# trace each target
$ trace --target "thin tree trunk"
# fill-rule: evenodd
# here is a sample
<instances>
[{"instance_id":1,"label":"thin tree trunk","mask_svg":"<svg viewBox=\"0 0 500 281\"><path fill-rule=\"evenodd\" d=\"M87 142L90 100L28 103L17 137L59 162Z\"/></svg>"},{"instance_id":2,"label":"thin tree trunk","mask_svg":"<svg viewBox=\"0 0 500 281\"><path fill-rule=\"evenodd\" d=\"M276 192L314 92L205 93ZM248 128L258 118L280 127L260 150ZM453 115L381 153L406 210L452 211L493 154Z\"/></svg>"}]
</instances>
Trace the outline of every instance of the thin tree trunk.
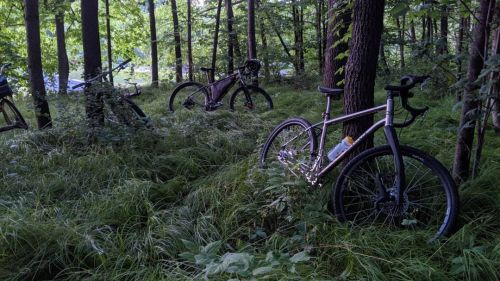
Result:
<instances>
[{"instance_id":1,"label":"thin tree trunk","mask_svg":"<svg viewBox=\"0 0 500 281\"><path fill-rule=\"evenodd\" d=\"M329 0L321 0L322 16L322 56L323 72L324 74L325 62L325 58L327 50L326 51L327 45L327 39L328 23L327 25L328 17L328 10Z\"/></svg>"},{"instance_id":2,"label":"thin tree trunk","mask_svg":"<svg viewBox=\"0 0 500 281\"><path fill-rule=\"evenodd\" d=\"M173 20L174 30L175 49L176 65L176 82L178 83L182 81L183 79L183 72L181 47L181 43L179 27L178 14L176 0L170 0L171 2L171 7Z\"/></svg>"},{"instance_id":3,"label":"thin tree trunk","mask_svg":"<svg viewBox=\"0 0 500 281\"><path fill-rule=\"evenodd\" d=\"M402 28L401 23L399 17L396 17L396 24L398 31L398 36L400 55L400 67L402 70L405 66L404 49L404 22L405 20L403 15L403 26Z\"/></svg>"},{"instance_id":4,"label":"thin tree trunk","mask_svg":"<svg viewBox=\"0 0 500 281\"><path fill-rule=\"evenodd\" d=\"M316 46L317 50L318 68L318 72L321 76L323 73L323 63L322 36L322 31L321 27L322 19L322 4L323 6L322 0L318 0L315 5L316 11L316 22L315 26L316 32Z\"/></svg>"},{"instance_id":5,"label":"thin tree trunk","mask_svg":"<svg viewBox=\"0 0 500 281\"><path fill-rule=\"evenodd\" d=\"M268 12L269 11L264 11L264 14L265 12L267 18L271 24L273 30L277 36L290 62L294 63L294 59L292 55L291 54L290 50L286 44L286 43L283 38L280 31L276 26L274 22Z\"/></svg>"},{"instance_id":6,"label":"thin tree trunk","mask_svg":"<svg viewBox=\"0 0 500 281\"><path fill-rule=\"evenodd\" d=\"M500 75L497 71L492 77L491 81L493 82L491 93L492 98L490 100L490 105L492 109L492 119L495 131L500 134ZM492 55L500 55L500 28L498 25L493 35ZM500 18L500 4L497 3L497 6L495 12L495 16L496 18L494 22L498 22Z\"/></svg>"},{"instance_id":7,"label":"thin tree trunk","mask_svg":"<svg viewBox=\"0 0 500 281\"><path fill-rule=\"evenodd\" d=\"M299 63L301 71L303 74L305 71L305 65L304 46L304 9L301 5L298 10L299 12L299 44L300 48L299 57Z\"/></svg>"},{"instance_id":8,"label":"thin tree trunk","mask_svg":"<svg viewBox=\"0 0 500 281\"><path fill-rule=\"evenodd\" d=\"M390 69L386 58L385 51L385 45L383 41L384 40L381 40L379 54L380 59L382 63L383 70L386 75L390 74Z\"/></svg>"},{"instance_id":9,"label":"thin tree trunk","mask_svg":"<svg viewBox=\"0 0 500 281\"><path fill-rule=\"evenodd\" d=\"M228 64L227 68L227 72L229 73L233 73L234 71L234 34L233 36L234 31L233 28L234 18L232 6L232 0L225 0L225 4L227 19L228 44L227 55Z\"/></svg>"},{"instance_id":10,"label":"thin tree trunk","mask_svg":"<svg viewBox=\"0 0 500 281\"><path fill-rule=\"evenodd\" d=\"M158 58L157 35L156 24L155 9L155 5L154 0L148 0L148 6L150 25L150 33L151 59L152 81L151 87L158 88L159 84L159 79Z\"/></svg>"},{"instance_id":11,"label":"thin tree trunk","mask_svg":"<svg viewBox=\"0 0 500 281\"><path fill-rule=\"evenodd\" d=\"M460 19L459 32L457 41L457 53L459 56L457 63L457 79L459 82L462 78L463 74L463 57L461 56L466 48L464 48L465 43L466 44L465 40L468 36L467 32L469 28L466 26L467 20L467 19L463 17ZM461 101L462 97L462 93L461 91L457 91L456 95L456 99L457 101Z\"/></svg>"},{"instance_id":12,"label":"thin tree trunk","mask_svg":"<svg viewBox=\"0 0 500 281\"><path fill-rule=\"evenodd\" d=\"M267 31L265 27L264 21L261 17L259 24L260 24L260 33L262 44L262 53L264 68L264 77L266 82L269 82L271 78L270 70L269 57L269 52L267 40L267 35L266 33Z\"/></svg>"},{"instance_id":13,"label":"thin tree trunk","mask_svg":"<svg viewBox=\"0 0 500 281\"><path fill-rule=\"evenodd\" d=\"M415 25L413 20L411 20L410 23L410 34L412 43L416 43L416 34Z\"/></svg>"},{"instance_id":14,"label":"thin tree trunk","mask_svg":"<svg viewBox=\"0 0 500 281\"><path fill-rule=\"evenodd\" d=\"M69 61L67 53L66 45L65 26L64 28L65 19L64 10L58 10L55 16L56 35L57 45L58 66L59 94L63 95L67 94L67 90L69 77ZM58 2L61 4L61 1Z\"/></svg>"},{"instance_id":15,"label":"thin tree trunk","mask_svg":"<svg viewBox=\"0 0 500 281\"><path fill-rule=\"evenodd\" d=\"M468 81L463 94L463 103L459 131L458 131L453 171L453 177L456 182L460 183L468 179L469 175L470 161L473 145L475 125L475 121L471 116L478 110L479 103L475 98L475 93L478 88L474 83L477 79L484 64L483 58L485 57L485 45L487 18L490 2L495 0L480 0L480 9L477 16L479 22L475 24L473 35L473 41L469 51L470 55L470 60L468 70Z\"/></svg>"},{"instance_id":16,"label":"thin tree trunk","mask_svg":"<svg viewBox=\"0 0 500 281\"><path fill-rule=\"evenodd\" d=\"M427 38L426 37L427 32L426 31L427 24L426 19L427 18L423 16L422 19L422 28L421 41L425 43Z\"/></svg>"},{"instance_id":17,"label":"thin tree trunk","mask_svg":"<svg viewBox=\"0 0 500 281\"><path fill-rule=\"evenodd\" d=\"M52 127L51 117L48 103L46 99L46 92L44 82L42 64L41 58L40 33L39 8L39 4L38 0L24 0L25 16L25 23L27 38L28 68L28 71L30 79L30 87L33 99L37 121L38 128L43 129Z\"/></svg>"},{"instance_id":18,"label":"thin tree trunk","mask_svg":"<svg viewBox=\"0 0 500 281\"><path fill-rule=\"evenodd\" d=\"M211 68L213 69L209 75L209 81L214 81L215 75L216 62L217 56L218 40L220 25L220 17L222 4L222 0L218 0L216 16L216 24L215 29L213 46L212 55L212 63Z\"/></svg>"},{"instance_id":19,"label":"thin tree trunk","mask_svg":"<svg viewBox=\"0 0 500 281\"><path fill-rule=\"evenodd\" d=\"M256 41L255 26L255 0L248 0L248 58L251 59L256 59L257 57ZM252 82L254 85L258 85L258 76L256 75L252 75Z\"/></svg>"},{"instance_id":20,"label":"thin tree trunk","mask_svg":"<svg viewBox=\"0 0 500 281\"><path fill-rule=\"evenodd\" d=\"M98 12L98 0L81 0L82 39L83 43L84 65L85 79L90 79L100 74L102 69L101 54L99 31ZM92 128L104 124L103 103L102 93L91 92L91 89L86 87L85 91L86 99L86 112L89 125Z\"/></svg>"},{"instance_id":21,"label":"thin tree trunk","mask_svg":"<svg viewBox=\"0 0 500 281\"><path fill-rule=\"evenodd\" d=\"M112 69L113 68L112 63L113 59L112 52L112 43L111 34L110 15L109 4L109 0L105 0L106 23L106 28L107 48L108 68L108 69ZM114 82L113 73L109 73L108 78L109 76L109 82L114 86Z\"/></svg>"},{"instance_id":22,"label":"thin tree trunk","mask_svg":"<svg viewBox=\"0 0 500 281\"><path fill-rule=\"evenodd\" d=\"M448 33L449 29L448 24L448 9L446 5L443 5L441 13L440 26L440 41L438 45L438 53L440 54L444 54L448 53Z\"/></svg>"},{"instance_id":23,"label":"thin tree trunk","mask_svg":"<svg viewBox=\"0 0 500 281\"><path fill-rule=\"evenodd\" d=\"M297 4L296 0L292 0L292 16L293 20L294 38L294 66L296 74L299 75L301 74L300 62L300 56L299 54L300 52L299 47L300 49L299 42L299 18L298 13Z\"/></svg>"},{"instance_id":24,"label":"thin tree trunk","mask_svg":"<svg viewBox=\"0 0 500 281\"><path fill-rule=\"evenodd\" d=\"M349 10L345 7L338 7L338 0L329 0L328 15L328 20L327 44L325 50L325 63L323 79L323 85L330 88L336 88L341 86L345 76L345 65L347 61L347 56L343 56L342 58L338 58L339 55L347 53L348 48L348 44L342 40L348 31L351 20L351 10Z\"/></svg>"},{"instance_id":25,"label":"thin tree trunk","mask_svg":"<svg viewBox=\"0 0 500 281\"><path fill-rule=\"evenodd\" d=\"M188 77L189 81L193 81L193 62L192 41L192 25L191 0L187 0L187 46L188 66Z\"/></svg>"},{"instance_id":26,"label":"thin tree trunk","mask_svg":"<svg viewBox=\"0 0 500 281\"><path fill-rule=\"evenodd\" d=\"M372 0L368 1L360 0L355 0L353 7L353 18L352 37L350 47L351 52L346 67L346 81L344 101L344 110L345 114L351 113L366 109L374 106L374 90L376 74L378 51L380 46L381 36L383 28L384 6L384 0ZM353 137L355 139L359 138L373 123L373 114L353 121L344 123L343 130L344 135ZM370 137L356 152L362 151L369 147L373 146L373 137Z\"/></svg>"}]
</instances>

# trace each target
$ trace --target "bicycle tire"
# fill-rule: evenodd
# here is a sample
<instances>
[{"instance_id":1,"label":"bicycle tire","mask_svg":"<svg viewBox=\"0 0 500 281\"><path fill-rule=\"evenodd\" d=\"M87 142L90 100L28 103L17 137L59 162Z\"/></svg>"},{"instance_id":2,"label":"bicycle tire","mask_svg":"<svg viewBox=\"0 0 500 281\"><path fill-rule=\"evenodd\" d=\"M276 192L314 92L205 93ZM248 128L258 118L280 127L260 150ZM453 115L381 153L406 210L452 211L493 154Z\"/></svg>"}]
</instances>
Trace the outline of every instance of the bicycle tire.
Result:
<instances>
[{"instance_id":1,"label":"bicycle tire","mask_svg":"<svg viewBox=\"0 0 500 281\"><path fill-rule=\"evenodd\" d=\"M24 129L28 129L28 126L25 120L17 108L14 104L14 103L9 100L4 98L0 102L1 109L6 123L9 126L14 126L17 128Z\"/></svg>"},{"instance_id":2,"label":"bicycle tire","mask_svg":"<svg viewBox=\"0 0 500 281\"><path fill-rule=\"evenodd\" d=\"M196 82L188 81L190 82L185 82L177 86L172 93L169 99L168 108L169 111L173 112L177 109L184 108L188 109L192 109L196 107L196 106L201 107L204 111L208 103L209 97L208 92L204 85L200 83ZM192 99L191 96L196 96L196 99ZM187 94L187 97L181 97ZM187 90L190 86L192 89ZM179 98L183 98L183 99L184 100L179 100ZM203 93L203 97L199 96ZM178 103L175 102L177 99ZM187 99L190 98L190 100Z\"/></svg>"},{"instance_id":3,"label":"bicycle tire","mask_svg":"<svg viewBox=\"0 0 500 281\"><path fill-rule=\"evenodd\" d=\"M230 111L239 111L246 110L251 112L260 113L267 111L272 110L274 106L271 98L267 92L263 89L259 87L251 85L246 86L252 100L252 104L248 104L248 102L246 99L244 87L240 87L234 91L230 98Z\"/></svg>"},{"instance_id":4,"label":"bicycle tire","mask_svg":"<svg viewBox=\"0 0 500 281\"><path fill-rule=\"evenodd\" d=\"M272 165L272 162L276 162L281 153L291 153L298 157L296 158L305 158L306 161L310 161L315 153L317 148L317 139L315 131L311 127L310 122L302 118L292 118L287 120L286 120L276 127L271 133L264 144L259 157L260 166L264 168ZM276 142L281 139L289 142L286 145L292 144L293 139L289 140L286 139L297 137L303 134L305 131L304 138L296 138L297 144L302 148L296 149L292 146L284 150L281 144L282 149L278 151L273 150L273 145L276 146ZM297 132L292 131L288 132L286 131L296 126Z\"/></svg>"},{"instance_id":5,"label":"bicycle tire","mask_svg":"<svg viewBox=\"0 0 500 281\"><path fill-rule=\"evenodd\" d=\"M457 189L448 171L439 161L422 151L408 146L401 146L401 151L405 165L405 173L407 181L407 187L403 194L403 206L397 207L393 202L385 201L380 205L380 193L376 186L389 184L386 188L386 194L398 192L394 186L395 178L393 154L390 146L386 145L370 149L360 154L350 161L342 171L333 188L331 195L336 217L341 222L351 222L356 225L362 226L367 224L371 225L380 223L391 226L403 227L414 230L428 230L432 227L432 234L428 242L432 242L441 237L452 234L454 230L458 216L458 207L459 203ZM423 167L429 169L422 175L418 174ZM425 176L424 182L419 182ZM435 197L434 192L440 197Z\"/></svg>"},{"instance_id":6,"label":"bicycle tire","mask_svg":"<svg viewBox=\"0 0 500 281\"><path fill-rule=\"evenodd\" d=\"M128 126L135 127L143 127L150 128L152 127L150 118L148 117L138 105L131 100L125 97L118 98L118 102L105 102L110 107L105 110L107 114L105 118L108 122L113 123L117 123Z\"/></svg>"}]
</instances>

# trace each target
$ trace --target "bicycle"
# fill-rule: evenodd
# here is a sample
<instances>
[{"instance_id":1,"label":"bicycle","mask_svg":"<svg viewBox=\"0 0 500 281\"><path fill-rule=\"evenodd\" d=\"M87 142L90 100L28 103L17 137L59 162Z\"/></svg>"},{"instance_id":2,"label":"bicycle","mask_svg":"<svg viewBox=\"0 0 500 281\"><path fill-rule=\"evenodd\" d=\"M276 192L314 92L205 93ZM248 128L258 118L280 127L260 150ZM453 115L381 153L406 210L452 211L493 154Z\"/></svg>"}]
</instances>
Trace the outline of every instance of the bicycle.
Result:
<instances>
[{"instance_id":1,"label":"bicycle","mask_svg":"<svg viewBox=\"0 0 500 281\"><path fill-rule=\"evenodd\" d=\"M4 71L12 65L10 64L3 64L0 68L0 110L4 118L4 122L0 122L0 132L7 131L15 129L28 129L28 126L22 115L16 107L12 99L13 92L7 81L6 77L4 75Z\"/></svg>"},{"instance_id":2,"label":"bicycle","mask_svg":"<svg viewBox=\"0 0 500 281\"><path fill-rule=\"evenodd\" d=\"M344 160L356 147L383 126L387 144L369 149L356 156L345 165L332 188L329 205L340 222L350 222L355 225L362 226L377 224L401 227L409 229L427 229L433 233L429 242L452 233L456 224L458 213L458 198L457 189L447 169L437 160L424 152L406 145L400 145L395 129L409 126L420 116L424 115L429 108L415 108L409 105L408 101L413 95L410 91L416 84L425 82L430 76L406 76L401 79L401 86L386 86L387 96L387 104L330 119L331 98L339 98L344 89L317 88L327 99L326 110L323 114L323 121L313 125L304 118L292 118L283 122L274 129L267 139L260 153L260 164L263 168L272 166L287 170L297 176L302 176L310 186L321 186L321 182L330 171ZM375 123L330 163L325 163L325 145L328 126L339 124L383 111L386 113L385 118ZM400 97L402 107L412 116L399 123L394 123L394 101L395 97ZM319 147L317 137L319 133Z\"/></svg>"},{"instance_id":3,"label":"bicycle","mask_svg":"<svg viewBox=\"0 0 500 281\"><path fill-rule=\"evenodd\" d=\"M240 86L233 92L230 98L229 105L231 111L238 111L247 110L253 112L263 112L273 109L273 103L271 98L265 90L257 86L251 85L247 85L245 81L250 74L256 74L260 68L260 62L257 60L247 60L243 66L238 67L237 72L216 81L211 80L214 69L210 68L201 68L202 71L206 72L208 84L204 85L200 83L191 81L182 83L174 89L169 99L168 108L171 112L181 108L192 109L197 107L207 111L213 111L224 105L222 99L238 81Z\"/></svg>"},{"instance_id":4,"label":"bicycle","mask_svg":"<svg viewBox=\"0 0 500 281\"><path fill-rule=\"evenodd\" d=\"M129 93L125 94L110 85L107 79L107 76L114 71L118 72L124 69L131 59L128 59L111 70L102 73L71 88L76 89L84 86L92 91L96 93L104 93L103 98L105 106L104 110L105 116L105 121L112 123L135 127L151 127L151 121L138 105L133 102L130 98L141 94L141 89L137 87L137 83L128 83L134 86L134 94ZM105 82L100 82L102 78ZM90 87L98 87L93 89Z\"/></svg>"}]
</instances>

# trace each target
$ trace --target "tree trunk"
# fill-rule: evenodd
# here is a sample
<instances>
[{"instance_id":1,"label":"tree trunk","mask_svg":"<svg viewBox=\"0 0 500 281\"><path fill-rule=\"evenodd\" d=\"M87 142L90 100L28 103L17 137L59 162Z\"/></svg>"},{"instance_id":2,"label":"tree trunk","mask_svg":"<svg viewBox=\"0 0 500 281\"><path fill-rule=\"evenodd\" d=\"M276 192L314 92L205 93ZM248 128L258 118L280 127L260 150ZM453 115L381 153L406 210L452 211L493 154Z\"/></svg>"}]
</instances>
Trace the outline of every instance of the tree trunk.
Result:
<instances>
[{"instance_id":1,"label":"tree trunk","mask_svg":"<svg viewBox=\"0 0 500 281\"><path fill-rule=\"evenodd\" d=\"M192 25L191 0L187 0L187 46L188 66L188 77L189 81L193 81L193 62L192 41Z\"/></svg>"},{"instance_id":2,"label":"tree trunk","mask_svg":"<svg viewBox=\"0 0 500 281\"><path fill-rule=\"evenodd\" d=\"M42 64L41 58L40 35L39 6L38 0L24 0L25 12L25 22L27 38L28 67L28 71L30 78L30 89L32 94L38 126L39 129L43 129L52 127L51 117L48 103L46 99L46 92L44 82Z\"/></svg>"},{"instance_id":3,"label":"tree trunk","mask_svg":"<svg viewBox=\"0 0 500 281\"><path fill-rule=\"evenodd\" d=\"M209 74L209 82L214 81L215 75L216 62L217 56L218 40L220 25L220 16L221 12L222 0L218 0L218 3L216 15L216 23L215 29L213 46L212 55L212 63L211 68L213 69Z\"/></svg>"},{"instance_id":4,"label":"tree trunk","mask_svg":"<svg viewBox=\"0 0 500 281\"><path fill-rule=\"evenodd\" d=\"M379 54L379 59L381 60L384 73L387 75L390 74L390 69L386 58L385 51L385 45L383 41L384 40L381 40Z\"/></svg>"},{"instance_id":5,"label":"tree trunk","mask_svg":"<svg viewBox=\"0 0 500 281\"><path fill-rule=\"evenodd\" d=\"M352 36L350 47L351 52L346 65L346 81L344 103L344 108L345 114L351 113L366 109L374 106L374 90L378 55L383 27L384 7L384 0L355 0L353 7L353 19ZM354 121L344 123L343 130L344 135L353 137L355 140L373 124L373 115L362 118L359 118ZM369 147L373 146L373 137L370 137L355 153L362 151Z\"/></svg>"},{"instance_id":6,"label":"tree trunk","mask_svg":"<svg viewBox=\"0 0 500 281\"><path fill-rule=\"evenodd\" d=\"M251 59L256 59L257 57L256 43L255 24L255 0L248 0L248 58ZM257 75L252 75L252 82L254 85L258 85L258 79Z\"/></svg>"},{"instance_id":7,"label":"tree trunk","mask_svg":"<svg viewBox=\"0 0 500 281\"><path fill-rule=\"evenodd\" d=\"M316 32L316 39L318 66L318 71L319 75L323 75L323 64L322 35L322 30L321 26L322 20L322 12L323 0L318 0L315 5L316 11L316 22L315 26Z\"/></svg>"},{"instance_id":8,"label":"tree trunk","mask_svg":"<svg viewBox=\"0 0 500 281\"><path fill-rule=\"evenodd\" d=\"M491 81L493 82L491 93L492 98L490 100L490 104L492 108L492 119L495 131L500 134L500 75L497 71L492 77ZM497 26L493 32L492 47L492 55L500 55L500 26ZM495 14L494 12L495 17L493 22L500 22L500 5L498 2L495 8Z\"/></svg>"},{"instance_id":9,"label":"tree trunk","mask_svg":"<svg viewBox=\"0 0 500 281\"><path fill-rule=\"evenodd\" d=\"M280 31L276 26L274 22L268 12L269 11L264 11L268 20L271 24L271 25L281 44L288 58L291 63L294 63L294 59L290 52L290 50L286 44L286 43L283 38Z\"/></svg>"},{"instance_id":10,"label":"tree trunk","mask_svg":"<svg viewBox=\"0 0 500 281\"><path fill-rule=\"evenodd\" d=\"M106 28L107 48L108 68L110 70L113 68L112 63L113 59L112 52L112 43L111 34L110 15L109 4L109 0L105 0L105 4L106 22ZM109 76L109 82L113 87L114 83L113 73L109 73L108 78Z\"/></svg>"},{"instance_id":11,"label":"tree trunk","mask_svg":"<svg viewBox=\"0 0 500 281\"><path fill-rule=\"evenodd\" d=\"M150 34L151 60L152 82L151 86L158 89L159 83L158 55L156 22L155 11L155 5L154 0L148 0L148 6L150 25ZM190 22L188 18L188 29ZM188 31L188 40L189 38L189 28ZM188 8L189 4L190 0L188 0Z\"/></svg>"},{"instance_id":12,"label":"tree trunk","mask_svg":"<svg viewBox=\"0 0 500 281\"><path fill-rule=\"evenodd\" d=\"M182 81L183 79L183 72L181 47L181 43L179 27L178 14L176 0L171 0L171 7L173 20L174 30L175 49L176 65L176 82L178 83Z\"/></svg>"},{"instance_id":13,"label":"tree trunk","mask_svg":"<svg viewBox=\"0 0 500 281\"><path fill-rule=\"evenodd\" d=\"M446 5L443 5L442 7L440 23L440 41L437 47L437 50L439 54L444 54L448 53L448 9Z\"/></svg>"},{"instance_id":14,"label":"tree trunk","mask_svg":"<svg viewBox=\"0 0 500 281\"><path fill-rule=\"evenodd\" d=\"M347 52L348 48L348 43L342 40L348 31L351 20L351 10L349 10L345 7L338 7L338 0L329 0L328 13L327 42L325 50L325 62L323 80L323 85L330 88L342 87L341 86L345 76L345 65L347 61L347 55L339 59L338 56Z\"/></svg>"},{"instance_id":15,"label":"tree trunk","mask_svg":"<svg viewBox=\"0 0 500 281\"><path fill-rule=\"evenodd\" d=\"M398 31L398 36L400 55L400 67L402 70L405 66L404 47L404 26L405 18L403 15L403 26L401 26L401 23L399 17L396 17L396 23Z\"/></svg>"},{"instance_id":16,"label":"tree trunk","mask_svg":"<svg viewBox=\"0 0 500 281\"><path fill-rule=\"evenodd\" d=\"M422 20L422 28L421 41L425 43L426 41L426 33L427 35L426 28L427 26L426 19L423 15Z\"/></svg>"},{"instance_id":17,"label":"tree trunk","mask_svg":"<svg viewBox=\"0 0 500 281\"><path fill-rule=\"evenodd\" d=\"M267 30L266 30L263 18L260 18L259 25L260 23L260 33L262 44L262 55L264 67L264 77L266 82L269 82L271 79L270 67L269 58L269 52L267 40Z\"/></svg>"},{"instance_id":18,"label":"tree trunk","mask_svg":"<svg viewBox=\"0 0 500 281\"><path fill-rule=\"evenodd\" d=\"M410 34L412 43L416 43L416 34L415 25L413 20L411 20L410 23Z\"/></svg>"},{"instance_id":19,"label":"tree trunk","mask_svg":"<svg viewBox=\"0 0 500 281\"><path fill-rule=\"evenodd\" d=\"M257 58L256 42L255 29L255 0L248 0L248 57L249 59L253 59Z\"/></svg>"},{"instance_id":20,"label":"tree trunk","mask_svg":"<svg viewBox=\"0 0 500 281\"><path fill-rule=\"evenodd\" d=\"M100 74L102 69L101 54L99 31L98 10L98 0L81 0L82 37L84 57L84 67L85 79L90 79ZM96 127L104 123L103 104L102 94L100 93L90 91L91 89L86 87L85 91L86 99L86 113L90 128Z\"/></svg>"},{"instance_id":21,"label":"tree trunk","mask_svg":"<svg viewBox=\"0 0 500 281\"><path fill-rule=\"evenodd\" d=\"M485 49L486 28L488 23L487 18L490 2L496 0L481 0L477 17L480 21L475 24L473 35L473 41L469 51L470 59L468 70L468 81L463 94L463 105L461 114L459 131L458 131L453 171L453 177L456 182L461 183L469 178L470 159L473 146L475 124L476 120L472 117L478 109L479 103L475 98L475 93L478 88L474 83L477 79L484 65Z\"/></svg>"},{"instance_id":22,"label":"tree trunk","mask_svg":"<svg viewBox=\"0 0 500 281\"><path fill-rule=\"evenodd\" d=\"M234 32L233 28L234 18L232 6L232 0L225 0L225 4L227 19L228 44L227 55L228 64L227 69L227 73L233 73L234 71L234 36L233 34Z\"/></svg>"},{"instance_id":23,"label":"tree trunk","mask_svg":"<svg viewBox=\"0 0 500 281\"><path fill-rule=\"evenodd\" d=\"M65 21L65 14L64 10L58 10L55 16L56 35L57 45L58 67L58 74L59 94L63 95L67 94L68 81L69 77L69 61L66 46L65 29L64 25ZM60 0L58 4L61 4Z\"/></svg>"}]
</instances>

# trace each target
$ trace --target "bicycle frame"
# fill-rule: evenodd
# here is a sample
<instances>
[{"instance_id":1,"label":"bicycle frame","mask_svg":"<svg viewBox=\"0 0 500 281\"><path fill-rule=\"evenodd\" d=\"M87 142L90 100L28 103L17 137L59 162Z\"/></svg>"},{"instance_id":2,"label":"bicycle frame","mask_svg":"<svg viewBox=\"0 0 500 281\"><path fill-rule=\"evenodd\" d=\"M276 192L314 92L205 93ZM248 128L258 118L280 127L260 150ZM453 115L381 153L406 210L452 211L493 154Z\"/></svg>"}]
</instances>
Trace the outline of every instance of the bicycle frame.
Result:
<instances>
[{"instance_id":1,"label":"bicycle frame","mask_svg":"<svg viewBox=\"0 0 500 281\"><path fill-rule=\"evenodd\" d=\"M398 138L394 128L394 97L389 91L386 104L342 116L330 120L330 115L331 97L327 95L327 108L325 113L323 114L324 118L322 122L317 123L306 129L303 133L310 130L314 130L314 128L322 127L318 151L311 169L313 175L306 175L306 178L313 184L315 184L328 173L341 163L345 158L348 155L370 136L374 134L379 128L384 127L384 132L387 142L391 148L394 156L395 168L397 175L395 184L398 188L398 194L396 194L396 200L399 205L403 192L406 187L403 158L400 151ZM337 124L374 114L386 110L385 119L378 120L360 136L355 141L348 149L343 152L334 160L324 167L321 168L325 153L325 143L328 126ZM319 171L315 173L318 169Z\"/></svg>"},{"instance_id":2,"label":"bicycle frame","mask_svg":"<svg viewBox=\"0 0 500 281\"><path fill-rule=\"evenodd\" d=\"M234 84L238 82L241 86L245 87L246 83L242 77L243 77L241 70L239 68L237 73L231 74L223 78L208 84L203 87L212 95L209 95L209 102L216 103L220 102L229 92L229 91L234 85ZM212 86L221 81L225 80L228 79L232 79L231 86L227 88L228 89L224 91L218 95L214 97L214 95L210 90ZM199 92L200 91L197 91L192 94L193 95Z\"/></svg>"}]
</instances>

